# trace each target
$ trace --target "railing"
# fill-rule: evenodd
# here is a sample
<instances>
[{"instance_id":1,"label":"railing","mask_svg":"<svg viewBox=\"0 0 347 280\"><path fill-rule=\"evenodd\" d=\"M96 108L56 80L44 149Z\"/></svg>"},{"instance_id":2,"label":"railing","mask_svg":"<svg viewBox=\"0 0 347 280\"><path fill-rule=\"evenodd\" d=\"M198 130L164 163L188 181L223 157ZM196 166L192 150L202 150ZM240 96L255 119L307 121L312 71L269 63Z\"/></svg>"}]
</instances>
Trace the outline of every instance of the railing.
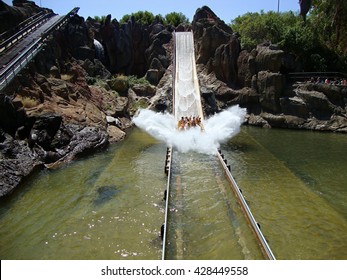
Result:
<instances>
[{"instance_id":1,"label":"railing","mask_svg":"<svg viewBox=\"0 0 347 280\"><path fill-rule=\"evenodd\" d=\"M27 49L22 52L20 56L17 57L6 66L0 73L0 91L2 91L13 79L28 63L32 59L33 59L42 48L44 40L51 34L51 32L60 28L65 24L66 24L70 17L74 15L78 12L79 8L77 7L72 10L66 15L53 24L47 29L43 33L40 38L33 42Z\"/></svg>"},{"instance_id":2,"label":"railing","mask_svg":"<svg viewBox=\"0 0 347 280\"><path fill-rule=\"evenodd\" d=\"M43 11L40 12L26 19L20 23L16 26L0 34L0 41L1 43L18 32L20 30L31 23L31 22L44 13Z\"/></svg>"},{"instance_id":3,"label":"railing","mask_svg":"<svg viewBox=\"0 0 347 280\"><path fill-rule=\"evenodd\" d=\"M294 80L299 81L304 80L308 80L312 78L320 78L327 79L325 78L334 79L340 78L338 79L343 79L347 78L347 74L339 72L293 72L287 74L287 78L290 80Z\"/></svg>"},{"instance_id":4,"label":"railing","mask_svg":"<svg viewBox=\"0 0 347 280\"><path fill-rule=\"evenodd\" d=\"M48 28L42 35L42 39L44 39L48 37L51 33L53 31L59 29L64 25L67 23L71 16L73 16L78 13L79 7L76 7L73 9L66 15L58 21L53 25Z\"/></svg>"},{"instance_id":5,"label":"railing","mask_svg":"<svg viewBox=\"0 0 347 280\"><path fill-rule=\"evenodd\" d=\"M249 222L253 231L255 234L259 243L261 250L262 248L263 255L267 258L271 260L275 260L275 257L270 248L267 242L260 229L258 224L255 219L237 184L232 175L230 171L230 166L227 165L227 161L225 160L223 154L222 156L221 151L218 151L217 155L221 163L231 187L239 202L242 210Z\"/></svg>"},{"instance_id":6,"label":"railing","mask_svg":"<svg viewBox=\"0 0 347 280\"><path fill-rule=\"evenodd\" d=\"M0 90L1 90L6 87L21 70L27 65L29 61L35 57L37 53L41 50L42 46L42 40L41 38L36 40L31 47L26 50L6 67L5 70L0 73Z\"/></svg>"},{"instance_id":7,"label":"railing","mask_svg":"<svg viewBox=\"0 0 347 280\"><path fill-rule=\"evenodd\" d=\"M0 52L4 52L26 36L27 35L36 29L51 18L53 14L49 14L44 14L39 17L35 19L29 24L13 35L2 42L1 41L0 48Z\"/></svg>"}]
</instances>

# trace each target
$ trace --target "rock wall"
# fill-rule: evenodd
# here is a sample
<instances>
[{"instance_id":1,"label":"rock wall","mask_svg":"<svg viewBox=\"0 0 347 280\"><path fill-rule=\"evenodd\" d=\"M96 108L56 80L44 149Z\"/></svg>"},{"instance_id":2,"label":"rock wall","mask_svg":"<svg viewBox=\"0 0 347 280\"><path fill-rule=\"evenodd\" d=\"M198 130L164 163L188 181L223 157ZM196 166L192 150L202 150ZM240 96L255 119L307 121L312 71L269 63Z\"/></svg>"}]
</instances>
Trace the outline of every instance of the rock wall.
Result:
<instances>
[{"instance_id":1,"label":"rock wall","mask_svg":"<svg viewBox=\"0 0 347 280\"><path fill-rule=\"evenodd\" d=\"M135 75L141 77L147 74L148 78L153 84L157 84L171 62L168 57L168 54L165 45L171 41L172 37L171 31L158 20L155 21L149 26L136 22L133 17L126 23L121 24L115 19L111 20L111 15L108 15L105 20L101 25L97 26L91 18L87 19L89 25L94 27L95 36L100 38L100 42L104 45L106 54L106 65L111 73L122 73L126 75Z\"/></svg>"},{"instance_id":2,"label":"rock wall","mask_svg":"<svg viewBox=\"0 0 347 280\"><path fill-rule=\"evenodd\" d=\"M0 13L1 21L0 30L0 34L11 29L16 27L20 23L26 19L42 11L45 13L52 13L53 11L49 9L41 8L36 5L34 1L16 0L11 2L13 2L13 6L8 5L4 2L0 0Z\"/></svg>"},{"instance_id":3,"label":"rock wall","mask_svg":"<svg viewBox=\"0 0 347 280\"><path fill-rule=\"evenodd\" d=\"M250 52L241 49L237 35L206 6L197 10L193 20L192 27L194 33L195 45L201 87L205 113L212 114L228 106L237 104L248 109L248 116L246 120L246 124L268 127L292 128L343 132L347 132L347 114L346 110L347 94L347 87L343 86L306 83L294 83L286 78L286 73L300 70L300 64L291 54L287 54L276 46L266 42ZM310 1L301 1L304 9Z\"/></svg>"},{"instance_id":4,"label":"rock wall","mask_svg":"<svg viewBox=\"0 0 347 280\"><path fill-rule=\"evenodd\" d=\"M237 60L241 50L240 43L236 36L233 32L232 29L216 16L211 9L205 6L196 11L193 19L192 26L194 37L196 52L196 63L207 65L209 72L213 72L216 74L217 78L231 85L235 85L237 78Z\"/></svg>"}]
</instances>

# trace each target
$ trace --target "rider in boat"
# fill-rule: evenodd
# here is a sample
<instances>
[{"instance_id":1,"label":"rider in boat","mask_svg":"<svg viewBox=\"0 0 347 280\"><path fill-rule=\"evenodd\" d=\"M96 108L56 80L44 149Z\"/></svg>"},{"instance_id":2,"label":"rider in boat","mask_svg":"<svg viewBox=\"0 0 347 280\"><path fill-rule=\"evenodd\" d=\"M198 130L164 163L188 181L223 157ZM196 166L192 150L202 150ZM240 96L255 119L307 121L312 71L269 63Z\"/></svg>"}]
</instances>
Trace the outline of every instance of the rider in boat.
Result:
<instances>
[{"instance_id":1,"label":"rider in boat","mask_svg":"<svg viewBox=\"0 0 347 280\"><path fill-rule=\"evenodd\" d=\"M197 125L195 115L192 119L191 124L192 127L195 127Z\"/></svg>"},{"instance_id":2,"label":"rider in boat","mask_svg":"<svg viewBox=\"0 0 347 280\"><path fill-rule=\"evenodd\" d=\"M185 126L186 129L190 128L191 124L190 120L186 115L185 120L186 124L185 122L186 128Z\"/></svg>"},{"instance_id":3,"label":"rider in boat","mask_svg":"<svg viewBox=\"0 0 347 280\"><path fill-rule=\"evenodd\" d=\"M201 130L204 131L204 128L202 124L201 117L197 116L197 117L194 116L193 118L192 116L188 117L187 116L185 117L182 116L179 120L177 124L177 129L180 130L188 129L192 127L199 126L200 126Z\"/></svg>"},{"instance_id":4,"label":"rider in boat","mask_svg":"<svg viewBox=\"0 0 347 280\"><path fill-rule=\"evenodd\" d=\"M201 117L199 115L196 119L196 123L199 127L200 125L201 131L205 131L203 125L201 121Z\"/></svg>"},{"instance_id":5,"label":"rider in boat","mask_svg":"<svg viewBox=\"0 0 347 280\"><path fill-rule=\"evenodd\" d=\"M177 126L178 130L181 130L185 128L185 120L183 116L182 116L180 120L178 121L178 125Z\"/></svg>"}]
</instances>

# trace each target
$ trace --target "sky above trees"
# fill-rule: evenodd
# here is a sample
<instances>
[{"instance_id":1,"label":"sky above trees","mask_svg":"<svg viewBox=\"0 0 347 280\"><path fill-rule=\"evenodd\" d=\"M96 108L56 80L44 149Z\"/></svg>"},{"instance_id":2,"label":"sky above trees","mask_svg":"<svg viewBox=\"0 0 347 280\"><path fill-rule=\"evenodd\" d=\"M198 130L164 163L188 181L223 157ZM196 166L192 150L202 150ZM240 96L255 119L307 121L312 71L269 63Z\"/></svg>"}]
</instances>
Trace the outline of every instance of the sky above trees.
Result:
<instances>
[{"instance_id":1,"label":"sky above trees","mask_svg":"<svg viewBox=\"0 0 347 280\"><path fill-rule=\"evenodd\" d=\"M227 23L238 16L248 12L273 11L277 11L279 3L280 12L290 11L298 12L300 7L297 0L268 0L264 1L254 0L176 0L130 0L126 1L122 0L71 0L67 1L47 0L34 0L37 5L52 9L55 12L62 15L68 13L73 7L80 7L79 15L85 17L103 16L110 14L118 20L125 15L140 11L149 11L155 15L160 14L164 16L169 13L174 12L181 12L191 21L195 13L196 9L206 5L210 7L219 17ZM5 3L12 5L12 0L4 0Z\"/></svg>"}]
</instances>

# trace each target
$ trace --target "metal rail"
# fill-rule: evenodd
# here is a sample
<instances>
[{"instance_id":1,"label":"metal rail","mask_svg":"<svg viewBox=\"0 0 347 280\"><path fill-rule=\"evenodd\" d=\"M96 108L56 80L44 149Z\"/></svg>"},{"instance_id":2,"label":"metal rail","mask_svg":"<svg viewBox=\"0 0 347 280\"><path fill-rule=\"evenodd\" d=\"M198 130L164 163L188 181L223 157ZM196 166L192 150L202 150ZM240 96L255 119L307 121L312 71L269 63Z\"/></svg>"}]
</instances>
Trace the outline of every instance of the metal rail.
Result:
<instances>
[{"instance_id":1,"label":"metal rail","mask_svg":"<svg viewBox=\"0 0 347 280\"><path fill-rule=\"evenodd\" d=\"M31 23L31 22L44 13L43 11L40 12L35 14L21 22L16 26L0 34L0 41L1 43L11 37L15 34L20 30Z\"/></svg>"},{"instance_id":2,"label":"metal rail","mask_svg":"<svg viewBox=\"0 0 347 280\"><path fill-rule=\"evenodd\" d=\"M232 175L230 171L230 166L227 165L226 161L220 151L218 151L217 155L224 170L227 178L233 191L237 198L242 210L250 224L252 229L255 234L260 246L264 256L270 260L274 260L276 259L273 253L261 231L258 224L255 219L245 199Z\"/></svg>"},{"instance_id":3,"label":"metal rail","mask_svg":"<svg viewBox=\"0 0 347 280\"><path fill-rule=\"evenodd\" d=\"M53 31L58 29L65 25L72 15L74 15L78 12L79 8L77 7L72 9L68 14L58 20L45 30L41 36L41 37L36 40L18 56L9 63L0 73L0 91L2 91L14 78L28 63L31 59L32 60L42 48L44 41Z\"/></svg>"},{"instance_id":4,"label":"metal rail","mask_svg":"<svg viewBox=\"0 0 347 280\"><path fill-rule=\"evenodd\" d=\"M65 25L70 18L71 17L77 14L79 10L79 7L75 7L66 15L60 20L53 25L48 28L42 35L43 40L44 39L48 37L52 32L53 31L59 29L64 25Z\"/></svg>"},{"instance_id":5,"label":"metal rail","mask_svg":"<svg viewBox=\"0 0 347 280\"><path fill-rule=\"evenodd\" d=\"M169 205L170 195L171 174L172 154L173 150L172 147L168 147L167 150L165 165L165 172L167 175L167 182L165 196L165 202L166 200L165 208L164 225L163 223L164 228L162 236L163 241L162 248L162 260L165 260L166 250L166 245L168 222Z\"/></svg>"},{"instance_id":6,"label":"metal rail","mask_svg":"<svg viewBox=\"0 0 347 280\"><path fill-rule=\"evenodd\" d=\"M53 13L49 14L44 14L39 17L35 19L29 24L23 28L21 30L2 42L1 41L0 48L0 52L4 52L15 44L40 26L45 22L49 20L52 17Z\"/></svg>"},{"instance_id":7,"label":"metal rail","mask_svg":"<svg viewBox=\"0 0 347 280\"><path fill-rule=\"evenodd\" d=\"M291 80L303 80L313 78L347 78L347 74L346 73L336 72L293 72L287 74L287 78Z\"/></svg>"},{"instance_id":8,"label":"metal rail","mask_svg":"<svg viewBox=\"0 0 347 280\"><path fill-rule=\"evenodd\" d=\"M27 49L21 54L5 68L5 70L0 73L0 90L1 90L6 87L21 70L27 65L29 61L35 57L40 50L41 50L42 46L41 38L36 41L35 41L31 47Z\"/></svg>"}]
</instances>

